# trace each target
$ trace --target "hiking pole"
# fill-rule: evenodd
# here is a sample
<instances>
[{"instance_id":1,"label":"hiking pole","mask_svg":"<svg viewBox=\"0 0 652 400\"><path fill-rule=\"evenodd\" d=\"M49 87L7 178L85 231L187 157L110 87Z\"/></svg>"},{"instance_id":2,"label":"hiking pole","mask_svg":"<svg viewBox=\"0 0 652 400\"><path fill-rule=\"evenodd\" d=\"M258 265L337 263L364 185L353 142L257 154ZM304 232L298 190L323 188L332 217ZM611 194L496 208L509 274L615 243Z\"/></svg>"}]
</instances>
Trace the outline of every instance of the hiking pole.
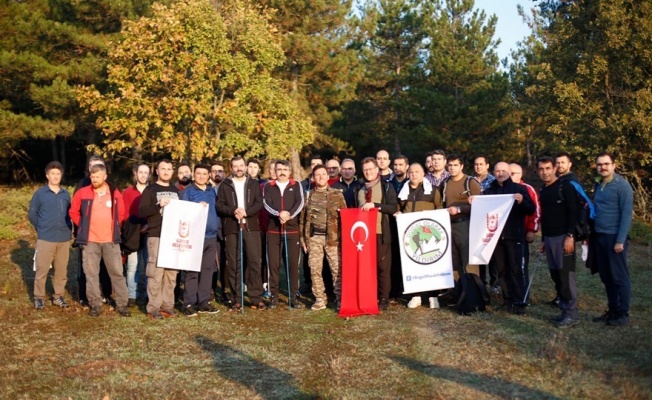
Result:
<instances>
[{"instance_id":1,"label":"hiking pole","mask_svg":"<svg viewBox=\"0 0 652 400\"><path fill-rule=\"evenodd\" d=\"M539 262L537 262L534 267L531 274L529 281L529 283L526 290L523 301L523 304L526 304L526 301L528 297L531 287L532 282L538 266Z\"/></svg>"},{"instance_id":2,"label":"hiking pole","mask_svg":"<svg viewBox=\"0 0 652 400\"><path fill-rule=\"evenodd\" d=\"M244 314L244 277L243 272L244 268L243 245L243 231L244 219L239 221L239 236L240 258L240 272L241 294L241 303L240 301L241 309L241 313Z\"/></svg>"},{"instance_id":3,"label":"hiking pole","mask_svg":"<svg viewBox=\"0 0 652 400\"><path fill-rule=\"evenodd\" d=\"M288 304L289 310L292 310L292 295L290 283L291 281L290 277L289 262L288 245L286 227L284 223L283 226L284 246L285 258L285 262L287 279L288 289Z\"/></svg>"}]
</instances>

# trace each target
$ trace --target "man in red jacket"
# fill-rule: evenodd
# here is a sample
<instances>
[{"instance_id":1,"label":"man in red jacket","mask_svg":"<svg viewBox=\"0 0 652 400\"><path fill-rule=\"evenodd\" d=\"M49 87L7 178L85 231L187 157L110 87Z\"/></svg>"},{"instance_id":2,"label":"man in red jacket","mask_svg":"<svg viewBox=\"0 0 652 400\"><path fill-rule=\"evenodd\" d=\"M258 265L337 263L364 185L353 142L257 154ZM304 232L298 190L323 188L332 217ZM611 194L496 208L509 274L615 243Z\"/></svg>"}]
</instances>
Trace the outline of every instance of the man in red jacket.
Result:
<instances>
[{"instance_id":1,"label":"man in red jacket","mask_svg":"<svg viewBox=\"0 0 652 400\"><path fill-rule=\"evenodd\" d=\"M105 262L111 281L117 306L116 311L122 316L128 317L132 315L127 308L128 296L126 282L124 278L120 247L120 228L127 215L122 196L119 190L106 182L107 174L105 165L99 164L90 167L90 175L91 185L80 189L74 195L69 213L72 221L78 228L76 242L82 247L83 269L86 276L86 291L91 308L88 315L95 318L101 314L102 296L99 283L99 266L101 258Z\"/></svg>"}]
</instances>

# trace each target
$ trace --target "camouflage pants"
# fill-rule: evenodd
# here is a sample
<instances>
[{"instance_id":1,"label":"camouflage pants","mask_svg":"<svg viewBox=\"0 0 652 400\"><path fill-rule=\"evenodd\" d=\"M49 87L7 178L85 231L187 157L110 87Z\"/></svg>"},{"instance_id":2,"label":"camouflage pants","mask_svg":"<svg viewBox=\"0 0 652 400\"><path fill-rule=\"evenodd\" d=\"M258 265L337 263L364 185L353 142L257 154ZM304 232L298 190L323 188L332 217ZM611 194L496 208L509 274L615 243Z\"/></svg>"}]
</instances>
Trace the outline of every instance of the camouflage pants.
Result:
<instances>
[{"instance_id":1,"label":"camouflage pants","mask_svg":"<svg viewBox=\"0 0 652 400\"><path fill-rule=\"evenodd\" d=\"M316 299L327 302L327 298L323 281L322 274L324 255L325 254L333 277L334 291L337 301L340 299L341 287L341 278L339 273L340 261L338 246L330 246L326 245L326 236L314 236L309 239L308 246L309 265L311 273L312 285L312 292Z\"/></svg>"}]
</instances>

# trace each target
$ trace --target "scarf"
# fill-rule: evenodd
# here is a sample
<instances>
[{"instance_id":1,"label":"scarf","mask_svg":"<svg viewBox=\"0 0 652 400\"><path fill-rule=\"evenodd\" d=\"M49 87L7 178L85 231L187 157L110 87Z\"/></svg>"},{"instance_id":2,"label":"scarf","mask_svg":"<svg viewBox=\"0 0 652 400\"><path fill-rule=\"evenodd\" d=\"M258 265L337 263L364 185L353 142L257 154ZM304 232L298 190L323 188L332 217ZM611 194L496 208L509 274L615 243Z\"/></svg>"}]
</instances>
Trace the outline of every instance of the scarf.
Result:
<instances>
[{"instance_id":1,"label":"scarf","mask_svg":"<svg viewBox=\"0 0 652 400\"><path fill-rule=\"evenodd\" d=\"M410 186L410 182L407 182L402 188L398 196L399 200L406 201L408 198L410 189L409 184ZM431 194L432 190L432 185L428 180L424 179L422 182L424 191L424 195L428 195Z\"/></svg>"}]
</instances>

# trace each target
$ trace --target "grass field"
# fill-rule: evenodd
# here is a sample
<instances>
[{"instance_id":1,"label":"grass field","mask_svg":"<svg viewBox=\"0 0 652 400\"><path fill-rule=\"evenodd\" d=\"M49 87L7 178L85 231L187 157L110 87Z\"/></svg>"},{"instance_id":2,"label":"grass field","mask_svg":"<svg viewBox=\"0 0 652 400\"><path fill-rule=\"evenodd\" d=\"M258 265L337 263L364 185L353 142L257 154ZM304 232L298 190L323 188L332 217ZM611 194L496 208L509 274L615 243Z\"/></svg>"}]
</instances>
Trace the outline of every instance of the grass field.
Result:
<instances>
[{"instance_id":1,"label":"grass field","mask_svg":"<svg viewBox=\"0 0 652 400\"><path fill-rule=\"evenodd\" d=\"M342 320L330 309L319 311L278 309L263 311L247 311L245 315L228 313L222 305L218 314L156 321L147 318L142 309L134 311L133 318L122 318L105 307L100 318L92 319L76 303L65 311L49 305L42 311L34 311L31 294L33 283L32 258L35 239L28 226L19 224L15 229L19 239L0 241L0 399L129 399L314 398L545 399L564 398L615 399L651 398L652 386L652 314L650 310L652 279L649 274L650 246L630 246L630 264L633 286L631 324L619 329L590 322L605 309L606 299L600 280L578 264L581 325L565 330L554 328L546 320L558 312L543 303L553 297L552 284L540 257L533 253L530 270L535 271L532 300L527 316L515 316L490 307L489 312L463 317L450 310L406 309L404 305L393 305L383 315ZM76 263L71 252L67 298L76 297Z\"/></svg>"}]
</instances>

